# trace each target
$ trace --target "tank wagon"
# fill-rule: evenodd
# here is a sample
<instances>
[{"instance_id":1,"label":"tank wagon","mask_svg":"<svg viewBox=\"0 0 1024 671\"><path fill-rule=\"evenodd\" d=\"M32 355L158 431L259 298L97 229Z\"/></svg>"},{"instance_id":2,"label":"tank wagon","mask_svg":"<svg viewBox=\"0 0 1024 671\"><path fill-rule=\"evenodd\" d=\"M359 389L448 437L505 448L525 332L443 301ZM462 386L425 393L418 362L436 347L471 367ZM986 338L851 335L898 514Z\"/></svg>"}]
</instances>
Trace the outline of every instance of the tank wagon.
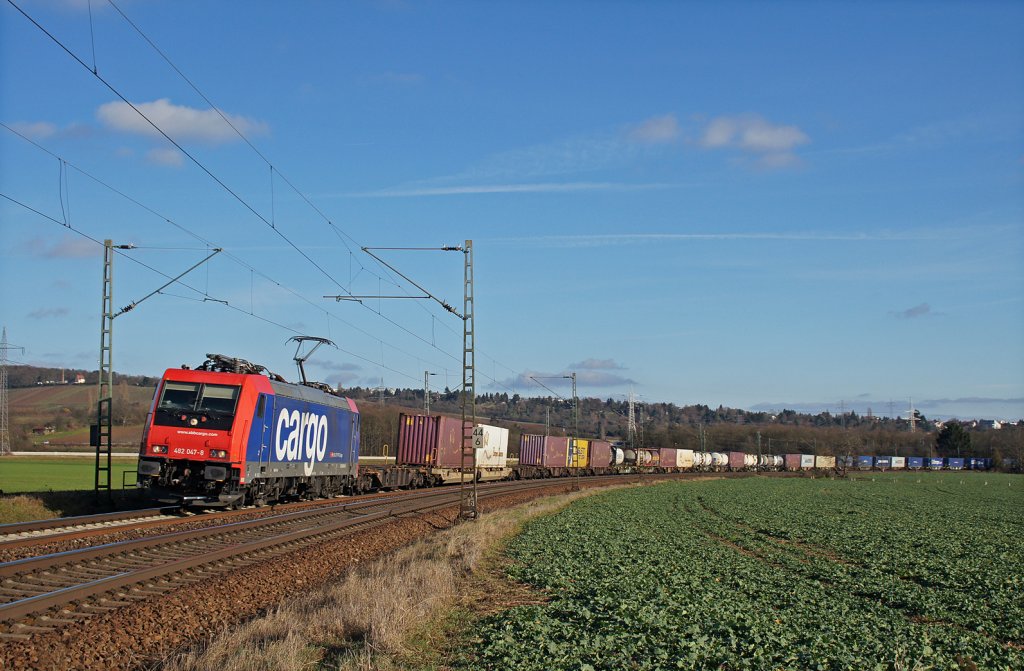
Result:
<instances>
[{"instance_id":1,"label":"tank wagon","mask_svg":"<svg viewBox=\"0 0 1024 671\"><path fill-rule=\"evenodd\" d=\"M161 378L146 422L139 452L137 485L153 499L173 504L232 507L249 504L260 505L288 497L332 496L356 491L359 473L359 413L355 402L326 391L322 386L293 384L245 360L209 353L205 362L196 369L168 369Z\"/></svg>"}]
</instances>

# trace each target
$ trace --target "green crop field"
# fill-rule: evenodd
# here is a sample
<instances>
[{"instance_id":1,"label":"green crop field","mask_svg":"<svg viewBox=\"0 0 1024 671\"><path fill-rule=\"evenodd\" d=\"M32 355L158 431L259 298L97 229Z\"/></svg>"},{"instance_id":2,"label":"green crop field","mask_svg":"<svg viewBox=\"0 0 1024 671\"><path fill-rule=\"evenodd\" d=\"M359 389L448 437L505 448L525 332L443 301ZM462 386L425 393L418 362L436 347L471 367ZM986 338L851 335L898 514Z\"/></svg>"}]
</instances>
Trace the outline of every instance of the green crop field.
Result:
<instances>
[{"instance_id":1,"label":"green crop field","mask_svg":"<svg viewBox=\"0 0 1024 671\"><path fill-rule=\"evenodd\" d=\"M31 492L92 490L94 487L95 457L6 457L0 458L0 490L7 494ZM112 472L111 483L114 490L121 489L123 471L134 474L138 460L121 458L112 460ZM134 487L135 476L130 474L128 482L130 488Z\"/></svg>"},{"instance_id":2,"label":"green crop field","mask_svg":"<svg viewBox=\"0 0 1024 671\"><path fill-rule=\"evenodd\" d=\"M1024 670L1024 478L997 474L947 473L874 477L850 480L756 478L674 483L612 492L579 501L559 514L530 523L510 545L511 577L544 590L551 598L545 605L517 607L482 621L473 631L474 644L460 652L461 667L592 671L598 669L754 669L910 671L932 669Z\"/></svg>"}]
</instances>

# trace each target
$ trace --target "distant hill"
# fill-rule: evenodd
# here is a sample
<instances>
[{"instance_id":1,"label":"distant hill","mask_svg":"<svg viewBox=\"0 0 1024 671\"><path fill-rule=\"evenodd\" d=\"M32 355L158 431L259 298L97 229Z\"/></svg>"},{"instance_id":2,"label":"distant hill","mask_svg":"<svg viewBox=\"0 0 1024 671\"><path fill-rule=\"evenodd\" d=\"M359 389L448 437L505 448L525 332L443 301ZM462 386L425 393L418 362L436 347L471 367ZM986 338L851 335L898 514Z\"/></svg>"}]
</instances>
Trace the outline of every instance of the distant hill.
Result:
<instances>
[{"instance_id":1,"label":"distant hill","mask_svg":"<svg viewBox=\"0 0 1024 671\"><path fill-rule=\"evenodd\" d=\"M10 388L21 388L48 385L76 385L76 379L80 376L85 386L96 386L98 382L98 370L88 371L83 369L61 368L52 368L21 365L8 366L8 384ZM142 376L128 376L113 372L113 380L115 385L124 383L130 386L145 387L155 387L160 377Z\"/></svg>"}]
</instances>

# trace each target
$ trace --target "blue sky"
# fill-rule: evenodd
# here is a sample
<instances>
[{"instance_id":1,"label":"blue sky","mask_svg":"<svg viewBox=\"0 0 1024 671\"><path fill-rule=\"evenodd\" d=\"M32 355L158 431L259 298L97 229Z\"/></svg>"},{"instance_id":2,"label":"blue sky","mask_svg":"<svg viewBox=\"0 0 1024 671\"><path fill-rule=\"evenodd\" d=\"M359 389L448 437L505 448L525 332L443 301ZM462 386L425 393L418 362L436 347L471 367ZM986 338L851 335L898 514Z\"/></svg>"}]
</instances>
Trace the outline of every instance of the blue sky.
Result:
<instances>
[{"instance_id":1,"label":"blue sky","mask_svg":"<svg viewBox=\"0 0 1024 671\"><path fill-rule=\"evenodd\" d=\"M240 356L294 378L292 335L329 336L339 349L321 349L306 367L312 376L343 385L416 387L429 369L434 387L460 383L462 322L429 301L335 302L324 295L416 294L417 290L363 252L360 247L428 247L475 242L477 389L547 396L529 377L577 373L580 395L621 398L632 389L644 400L754 408L904 413L911 400L928 416L1024 418L1024 123L1024 4L1009 2L868 3L470 2L221 3L126 0L17 0L0 7L0 222L0 318L24 363L96 368L99 343L103 238L137 245L114 260L115 305L138 300L220 247L225 251L115 321L114 364L118 371L153 374L216 352ZM384 260L461 310L462 254L386 250ZM545 379L546 386L568 395L563 379ZM17 7L51 33L74 57L29 21Z\"/></svg>"}]
</instances>

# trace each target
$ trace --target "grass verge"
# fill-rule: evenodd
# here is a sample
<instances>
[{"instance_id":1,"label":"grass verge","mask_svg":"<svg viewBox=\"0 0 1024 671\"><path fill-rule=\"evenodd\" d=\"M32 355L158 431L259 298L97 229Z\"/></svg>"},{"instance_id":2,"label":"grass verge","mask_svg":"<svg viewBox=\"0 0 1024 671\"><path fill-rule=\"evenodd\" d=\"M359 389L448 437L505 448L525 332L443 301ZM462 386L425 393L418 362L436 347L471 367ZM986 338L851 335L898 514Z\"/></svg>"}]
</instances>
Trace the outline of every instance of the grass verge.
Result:
<instances>
[{"instance_id":1,"label":"grass verge","mask_svg":"<svg viewBox=\"0 0 1024 671\"><path fill-rule=\"evenodd\" d=\"M82 457L50 457L44 456L34 457L6 456L0 459L0 492L15 493L58 491L93 490L95 483L95 457L84 453ZM123 480L123 473L129 473L129 484L134 485L134 475L137 465L137 458L114 458L112 462L111 482L114 488L120 490Z\"/></svg>"},{"instance_id":2,"label":"grass verge","mask_svg":"<svg viewBox=\"0 0 1024 671\"><path fill-rule=\"evenodd\" d=\"M482 515L476 522L447 529L367 565L356 567L330 587L297 596L263 616L222 633L208 642L164 660L164 671L253 671L327 669L350 671L443 668L449 640L466 630L479 614L541 599L543 595L509 583L501 570L501 548L528 520L558 511L576 499L607 490L603 488L535 500L508 510Z\"/></svg>"}]
</instances>

